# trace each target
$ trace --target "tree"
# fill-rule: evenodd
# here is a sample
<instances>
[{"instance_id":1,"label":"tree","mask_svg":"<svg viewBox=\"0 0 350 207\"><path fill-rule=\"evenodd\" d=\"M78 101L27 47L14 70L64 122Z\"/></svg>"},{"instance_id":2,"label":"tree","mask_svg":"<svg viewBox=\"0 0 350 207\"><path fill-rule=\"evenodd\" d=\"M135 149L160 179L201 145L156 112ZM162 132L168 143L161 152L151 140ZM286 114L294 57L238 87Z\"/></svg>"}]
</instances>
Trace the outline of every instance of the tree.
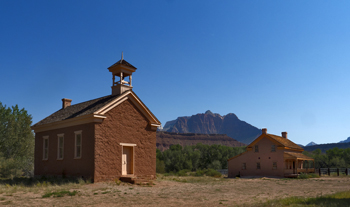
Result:
<instances>
[{"instance_id":1,"label":"tree","mask_svg":"<svg viewBox=\"0 0 350 207\"><path fill-rule=\"evenodd\" d=\"M30 127L32 123L32 118L25 109L19 109L18 105L6 108L8 107L4 106L0 101L0 153L1 151L0 160L0 176L7 177L16 176L19 174L30 175L33 169L34 153L34 134Z\"/></svg>"}]
</instances>

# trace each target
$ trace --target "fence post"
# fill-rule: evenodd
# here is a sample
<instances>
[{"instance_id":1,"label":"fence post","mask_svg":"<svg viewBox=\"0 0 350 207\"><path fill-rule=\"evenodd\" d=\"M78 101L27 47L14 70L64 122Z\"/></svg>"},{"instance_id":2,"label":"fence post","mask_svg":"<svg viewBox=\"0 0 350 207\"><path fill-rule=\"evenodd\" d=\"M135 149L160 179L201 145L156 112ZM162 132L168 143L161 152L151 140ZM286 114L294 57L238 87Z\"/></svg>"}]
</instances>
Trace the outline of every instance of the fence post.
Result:
<instances>
[{"instance_id":1,"label":"fence post","mask_svg":"<svg viewBox=\"0 0 350 207\"><path fill-rule=\"evenodd\" d=\"M348 168L346 168L345 173L348 177Z\"/></svg>"},{"instance_id":2,"label":"fence post","mask_svg":"<svg viewBox=\"0 0 350 207\"><path fill-rule=\"evenodd\" d=\"M319 176L323 175L321 173L321 168L319 168Z\"/></svg>"},{"instance_id":3,"label":"fence post","mask_svg":"<svg viewBox=\"0 0 350 207\"><path fill-rule=\"evenodd\" d=\"M328 176L330 176L330 168L328 168Z\"/></svg>"},{"instance_id":4,"label":"fence post","mask_svg":"<svg viewBox=\"0 0 350 207\"><path fill-rule=\"evenodd\" d=\"M338 167L337 170L337 176L339 176L340 169Z\"/></svg>"}]
</instances>

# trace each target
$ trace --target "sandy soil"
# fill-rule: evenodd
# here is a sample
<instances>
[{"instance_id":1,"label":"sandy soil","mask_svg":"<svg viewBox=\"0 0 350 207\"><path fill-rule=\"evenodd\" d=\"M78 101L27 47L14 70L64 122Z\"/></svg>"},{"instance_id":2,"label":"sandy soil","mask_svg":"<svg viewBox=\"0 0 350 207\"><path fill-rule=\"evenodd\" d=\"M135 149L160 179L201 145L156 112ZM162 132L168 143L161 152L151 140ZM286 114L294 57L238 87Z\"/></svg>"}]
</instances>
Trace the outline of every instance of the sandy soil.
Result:
<instances>
[{"instance_id":1,"label":"sandy soil","mask_svg":"<svg viewBox=\"0 0 350 207\"><path fill-rule=\"evenodd\" d=\"M127 184L116 185L115 183L99 183L82 185L74 189L68 189L71 191L75 190L79 191L78 195L55 198L41 198L45 191L31 192L30 191L24 192L19 190L13 193L4 193L0 194L0 205L21 206L219 206L228 206L247 205L265 201L269 199L275 199L293 196L314 197L342 191L350 191L350 177L323 177L304 180L292 179L259 178L235 179L196 178L192 177L164 177L163 179L159 179L151 186L143 186Z\"/></svg>"}]
</instances>

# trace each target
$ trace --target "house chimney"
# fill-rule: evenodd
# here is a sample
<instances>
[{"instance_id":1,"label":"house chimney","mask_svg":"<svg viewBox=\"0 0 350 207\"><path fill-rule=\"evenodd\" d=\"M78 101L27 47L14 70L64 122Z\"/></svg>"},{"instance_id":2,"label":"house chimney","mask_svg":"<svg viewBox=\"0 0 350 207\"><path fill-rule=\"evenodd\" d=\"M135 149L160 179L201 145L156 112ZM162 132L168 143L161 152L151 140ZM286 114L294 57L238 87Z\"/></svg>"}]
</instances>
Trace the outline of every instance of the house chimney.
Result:
<instances>
[{"instance_id":1,"label":"house chimney","mask_svg":"<svg viewBox=\"0 0 350 207\"><path fill-rule=\"evenodd\" d=\"M267 134L267 128L263 128L262 131L263 134Z\"/></svg>"},{"instance_id":2,"label":"house chimney","mask_svg":"<svg viewBox=\"0 0 350 207\"><path fill-rule=\"evenodd\" d=\"M282 132L281 135L282 133L282 137L287 139L287 132Z\"/></svg>"},{"instance_id":3,"label":"house chimney","mask_svg":"<svg viewBox=\"0 0 350 207\"><path fill-rule=\"evenodd\" d=\"M71 106L72 99L63 98L62 101L62 109L65 109L66 107Z\"/></svg>"}]
</instances>

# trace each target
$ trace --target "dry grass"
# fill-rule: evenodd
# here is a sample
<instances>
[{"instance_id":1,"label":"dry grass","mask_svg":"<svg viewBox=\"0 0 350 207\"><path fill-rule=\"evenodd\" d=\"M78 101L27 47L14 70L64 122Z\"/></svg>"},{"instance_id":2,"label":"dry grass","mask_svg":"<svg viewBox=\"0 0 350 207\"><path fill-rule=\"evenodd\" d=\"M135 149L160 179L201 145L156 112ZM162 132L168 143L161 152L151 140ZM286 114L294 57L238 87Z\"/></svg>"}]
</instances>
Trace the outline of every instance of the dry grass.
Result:
<instances>
[{"instance_id":1,"label":"dry grass","mask_svg":"<svg viewBox=\"0 0 350 207\"><path fill-rule=\"evenodd\" d=\"M250 206L254 205L261 206L285 206L280 199L300 199L313 198L350 190L350 177L326 177L307 179L285 179L263 178L245 178L235 179L204 177L198 177L188 176L184 177L170 176L159 176L153 185L148 185L142 186L123 183L117 184L115 182L90 184L82 181L64 182L45 181L19 182L10 183L0 182L0 205L29 206L219 206ZM51 197L43 198L43 195L54 195L56 193L64 197ZM76 192L75 194L70 196L71 192Z\"/></svg>"}]
</instances>

